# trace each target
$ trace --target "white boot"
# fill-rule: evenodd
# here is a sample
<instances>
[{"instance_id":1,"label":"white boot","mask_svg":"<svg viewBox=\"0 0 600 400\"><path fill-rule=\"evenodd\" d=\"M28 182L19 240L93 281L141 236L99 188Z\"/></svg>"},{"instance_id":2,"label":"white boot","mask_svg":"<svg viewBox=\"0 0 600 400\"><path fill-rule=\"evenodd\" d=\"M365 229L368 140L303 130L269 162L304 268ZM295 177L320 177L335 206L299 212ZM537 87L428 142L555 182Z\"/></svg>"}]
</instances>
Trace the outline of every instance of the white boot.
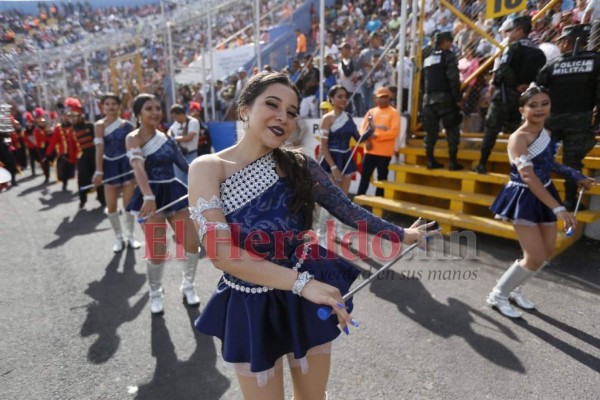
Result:
<instances>
[{"instance_id":1,"label":"white boot","mask_svg":"<svg viewBox=\"0 0 600 400\"><path fill-rule=\"evenodd\" d=\"M121 252L124 248L124 244L122 231L119 213L115 212L113 213L107 214L110 223L115 233L115 240L113 248L113 252Z\"/></svg>"},{"instance_id":2,"label":"white boot","mask_svg":"<svg viewBox=\"0 0 600 400\"><path fill-rule=\"evenodd\" d=\"M185 259L183 269L182 283L180 289L183 295L183 302L188 306L197 306L200 304L200 300L195 291L194 283L194 278L196 273L199 257L198 253L191 253L185 252Z\"/></svg>"},{"instance_id":3,"label":"white boot","mask_svg":"<svg viewBox=\"0 0 600 400\"><path fill-rule=\"evenodd\" d=\"M125 221L125 239L129 247L134 249L138 249L141 247L141 243L135 239L133 235L135 223L134 216L133 214L126 212L124 217Z\"/></svg>"},{"instance_id":4,"label":"white boot","mask_svg":"<svg viewBox=\"0 0 600 400\"><path fill-rule=\"evenodd\" d=\"M516 288L510 293L509 298L521 308L526 310L530 310L535 309L535 304L533 303L529 300L522 294L522 290L521 286L520 286Z\"/></svg>"},{"instance_id":5,"label":"white boot","mask_svg":"<svg viewBox=\"0 0 600 400\"><path fill-rule=\"evenodd\" d=\"M516 288L510 293L509 298L511 300L515 303L521 308L527 310L531 310L536 308L534 303L525 297L522 292L522 284ZM550 263L547 261L542 265L542 267L535 271L535 274L539 273L539 272Z\"/></svg>"},{"instance_id":6,"label":"white boot","mask_svg":"<svg viewBox=\"0 0 600 400\"><path fill-rule=\"evenodd\" d=\"M147 260L147 271L148 281L150 289L149 293L150 301L150 307L152 315L157 315L162 314L164 310L163 305L163 290L162 283L164 271L164 261L157 264L154 264Z\"/></svg>"},{"instance_id":7,"label":"white boot","mask_svg":"<svg viewBox=\"0 0 600 400\"><path fill-rule=\"evenodd\" d=\"M520 260L516 260L506 272L501 276L496 285L487 297L487 303L493 307L497 308L500 313L511 318L518 318L522 316L521 312L513 308L509 301L509 295L518 287L534 275L535 275L536 271L532 271L522 267L519 263Z\"/></svg>"}]
</instances>

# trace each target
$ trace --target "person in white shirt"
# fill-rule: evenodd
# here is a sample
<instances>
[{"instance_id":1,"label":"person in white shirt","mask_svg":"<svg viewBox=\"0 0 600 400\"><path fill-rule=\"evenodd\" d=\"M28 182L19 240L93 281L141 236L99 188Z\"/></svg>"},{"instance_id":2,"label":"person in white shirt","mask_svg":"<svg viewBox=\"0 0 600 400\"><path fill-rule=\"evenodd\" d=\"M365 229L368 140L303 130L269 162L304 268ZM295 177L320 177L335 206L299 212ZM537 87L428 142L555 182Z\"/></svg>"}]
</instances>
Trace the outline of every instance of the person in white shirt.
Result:
<instances>
[{"instance_id":1,"label":"person in white shirt","mask_svg":"<svg viewBox=\"0 0 600 400\"><path fill-rule=\"evenodd\" d=\"M190 163L198 156L198 141L200 129L200 125L198 120L186 115L184 107L178 104L174 104L169 111L174 121L168 131L168 135L175 140L187 161ZM180 170L178 167L174 166L175 177L187 185L187 172Z\"/></svg>"}]
</instances>

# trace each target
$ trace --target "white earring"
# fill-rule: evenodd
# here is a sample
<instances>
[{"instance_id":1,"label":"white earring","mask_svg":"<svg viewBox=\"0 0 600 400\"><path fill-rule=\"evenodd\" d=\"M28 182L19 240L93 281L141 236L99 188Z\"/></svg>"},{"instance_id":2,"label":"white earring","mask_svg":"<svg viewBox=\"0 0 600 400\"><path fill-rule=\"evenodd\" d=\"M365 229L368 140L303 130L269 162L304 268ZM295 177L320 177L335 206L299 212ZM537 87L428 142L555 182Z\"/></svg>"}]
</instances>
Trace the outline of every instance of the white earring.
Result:
<instances>
[{"instance_id":1,"label":"white earring","mask_svg":"<svg viewBox=\"0 0 600 400\"><path fill-rule=\"evenodd\" d=\"M246 120L242 120L242 126L244 130L248 129L249 125L248 119L244 119Z\"/></svg>"}]
</instances>

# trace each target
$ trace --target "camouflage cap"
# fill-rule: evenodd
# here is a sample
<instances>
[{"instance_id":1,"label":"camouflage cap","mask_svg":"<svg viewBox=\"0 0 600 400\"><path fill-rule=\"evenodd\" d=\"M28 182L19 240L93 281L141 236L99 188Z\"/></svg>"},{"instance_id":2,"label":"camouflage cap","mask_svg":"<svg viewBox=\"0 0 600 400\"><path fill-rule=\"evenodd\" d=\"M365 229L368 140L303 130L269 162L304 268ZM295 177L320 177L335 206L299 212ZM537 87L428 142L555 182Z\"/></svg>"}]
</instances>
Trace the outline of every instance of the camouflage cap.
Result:
<instances>
[{"instance_id":1,"label":"camouflage cap","mask_svg":"<svg viewBox=\"0 0 600 400\"><path fill-rule=\"evenodd\" d=\"M563 28L561 34L556 40L561 40L569 37L576 38L581 37L585 39L589 37L591 30L591 24L579 24L577 25L570 25Z\"/></svg>"}]
</instances>

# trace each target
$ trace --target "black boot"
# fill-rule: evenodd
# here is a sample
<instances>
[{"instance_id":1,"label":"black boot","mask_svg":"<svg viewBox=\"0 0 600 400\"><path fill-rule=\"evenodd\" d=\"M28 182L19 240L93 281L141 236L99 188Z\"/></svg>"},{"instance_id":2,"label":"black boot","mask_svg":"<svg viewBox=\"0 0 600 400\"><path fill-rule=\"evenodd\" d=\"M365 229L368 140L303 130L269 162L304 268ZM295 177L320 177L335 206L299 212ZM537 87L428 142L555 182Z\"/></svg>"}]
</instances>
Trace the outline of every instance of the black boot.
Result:
<instances>
[{"instance_id":1,"label":"black boot","mask_svg":"<svg viewBox=\"0 0 600 400\"><path fill-rule=\"evenodd\" d=\"M486 174L487 172L486 167L487 161L491 153L491 152L487 150L482 148L481 151L481 157L478 165L471 170L480 174Z\"/></svg>"},{"instance_id":2,"label":"black boot","mask_svg":"<svg viewBox=\"0 0 600 400\"><path fill-rule=\"evenodd\" d=\"M456 171L464 169L464 166L458 163L457 160L457 153L458 149L456 148L450 148L449 151L449 164L448 169L451 171Z\"/></svg>"},{"instance_id":3,"label":"black boot","mask_svg":"<svg viewBox=\"0 0 600 400\"><path fill-rule=\"evenodd\" d=\"M426 148L427 162L427 169L437 169L442 168L445 166L437 161L434 156L433 146L427 146Z\"/></svg>"}]
</instances>

